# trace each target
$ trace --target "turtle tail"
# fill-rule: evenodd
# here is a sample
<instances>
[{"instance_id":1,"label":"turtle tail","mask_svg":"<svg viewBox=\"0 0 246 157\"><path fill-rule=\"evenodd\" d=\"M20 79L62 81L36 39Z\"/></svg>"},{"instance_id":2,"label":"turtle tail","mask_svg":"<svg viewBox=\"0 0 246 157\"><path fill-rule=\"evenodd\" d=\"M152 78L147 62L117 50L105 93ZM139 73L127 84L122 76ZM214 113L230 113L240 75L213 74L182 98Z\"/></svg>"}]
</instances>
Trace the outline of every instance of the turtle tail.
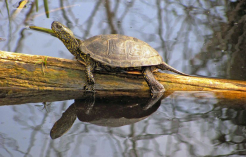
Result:
<instances>
[{"instance_id":1,"label":"turtle tail","mask_svg":"<svg viewBox=\"0 0 246 157\"><path fill-rule=\"evenodd\" d=\"M162 70L167 70L178 74L186 76L190 76L190 75L183 73L177 70L166 63L164 62L160 63L162 64L157 65L157 69L158 68Z\"/></svg>"}]
</instances>

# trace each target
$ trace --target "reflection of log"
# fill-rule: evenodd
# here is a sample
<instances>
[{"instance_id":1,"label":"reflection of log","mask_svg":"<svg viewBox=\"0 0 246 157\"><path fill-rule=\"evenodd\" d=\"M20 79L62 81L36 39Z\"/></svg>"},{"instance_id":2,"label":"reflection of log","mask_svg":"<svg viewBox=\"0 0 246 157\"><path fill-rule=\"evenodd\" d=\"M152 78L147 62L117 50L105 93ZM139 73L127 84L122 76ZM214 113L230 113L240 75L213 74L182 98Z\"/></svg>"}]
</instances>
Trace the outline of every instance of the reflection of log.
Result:
<instances>
[{"instance_id":1,"label":"reflection of log","mask_svg":"<svg viewBox=\"0 0 246 157\"><path fill-rule=\"evenodd\" d=\"M0 51L0 104L11 104L32 102L49 101L62 100L66 99L79 98L81 92L83 92L85 83L84 66L76 61L58 58L34 55L30 55ZM155 73L155 75L160 82L165 86L166 90L177 91L200 91L223 90L230 90L246 92L246 81L238 81L218 79L213 79L197 77L190 77L161 73ZM146 96L146 91L149 91L149 88L141 75L125 74L102 74L96 73L95 76L96 83L95 88L96 91L111 91L112 94L119 94L123 91L127 94L127 90L136 91L130 95L135 96L139 96L138 91L144 91ZM44 63L46 59L46 68ZM15 100L19 100L19 102Z\"/></svg>"}]
</instances>

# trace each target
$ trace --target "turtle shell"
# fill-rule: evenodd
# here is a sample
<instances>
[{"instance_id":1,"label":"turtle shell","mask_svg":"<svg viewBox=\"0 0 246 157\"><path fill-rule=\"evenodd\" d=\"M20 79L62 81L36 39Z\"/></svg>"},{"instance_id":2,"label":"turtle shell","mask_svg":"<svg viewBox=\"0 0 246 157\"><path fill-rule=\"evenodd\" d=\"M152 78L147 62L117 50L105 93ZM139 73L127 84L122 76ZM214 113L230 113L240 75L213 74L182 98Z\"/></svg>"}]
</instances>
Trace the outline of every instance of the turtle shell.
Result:
<instances>
[{"instance_id":1,"label":"turtle shell","mask_svg":"<svg viewBox=\"0 0 246 157\"><path fill-rule=\"evenodd\" d=\"M123 35L115 34L111 34L107 35L100 35L92 37L82 42L81 41L81 46L80 48L82 52L86 54L90 54L90 57L97 61L109 66L116 67L120 67L124 68L129 67L138 67L145 66L158 65L162 63L162 58L157 51L150 46L146 43L136 38Z\"/></svg>"}]
</instances>

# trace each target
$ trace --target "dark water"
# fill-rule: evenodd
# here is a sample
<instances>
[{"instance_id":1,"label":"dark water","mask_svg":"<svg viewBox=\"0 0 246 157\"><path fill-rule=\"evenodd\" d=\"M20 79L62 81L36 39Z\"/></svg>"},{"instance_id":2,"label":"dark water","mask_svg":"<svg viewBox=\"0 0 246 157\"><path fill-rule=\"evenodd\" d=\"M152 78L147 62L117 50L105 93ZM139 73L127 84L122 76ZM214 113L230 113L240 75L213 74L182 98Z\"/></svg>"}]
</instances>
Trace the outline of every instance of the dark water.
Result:
<instances>
[{"instance_id":1,"label":"dark water","mask_svg":"<svg viewBox=\"0 0 246 157\"><path fill-rule=\"evenodd\" d=\"M145 157L172 156L243 156L246 152L246 114L244 98L238 100L226 97L226 93L204 92L176 92L164 94L163 99L148 109L144 109L145 104L149 101L149 97L139 98L129 96L105 97L100 97L96 94L94 99L71 100L55 102L48 102L45 110L41 102L7 106L0 106L0 157L17 156L120 156L128 157L137 156ZM0 50L29 54L44 55L70 59L74 58L59 40L49 35L25 28L26 26L33 25L50 28L52 21L58 21L68 26L80 39L86 39L95 35L115 33L136 37L148 43L159 52L167 63L177 69L188 74L239 80L245 80L246 76L245 37L245 13L246 3L242 1L210 1L206 0L180 1L157 0L149 1L144 0L134 1L107 0L101 1L88 0L84 1L52 1L48 2L50 14L48 19L45 13L43 1L39 1L37 12L34 2L29 2L25 8L16 14L18 1L0 1ZM53 126L61 117L63 113L71 119L64 120L64 126L57 126L50 137L50 133ZM58 131L63 132L68 129L67 133L62 133L59 138L53 139L51 137L57 137ZM96 102L89 112L88 107L92 100Z\"/></svg>"}]
</instances>

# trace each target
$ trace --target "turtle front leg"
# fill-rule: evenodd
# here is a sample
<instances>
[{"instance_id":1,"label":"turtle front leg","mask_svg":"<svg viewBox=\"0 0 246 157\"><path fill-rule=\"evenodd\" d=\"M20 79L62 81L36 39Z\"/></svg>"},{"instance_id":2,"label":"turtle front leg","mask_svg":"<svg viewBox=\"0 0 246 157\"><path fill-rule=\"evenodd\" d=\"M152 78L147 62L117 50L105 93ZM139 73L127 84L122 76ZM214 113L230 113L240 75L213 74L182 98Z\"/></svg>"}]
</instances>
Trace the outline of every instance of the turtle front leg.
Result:
<instances>
[{"instance_id":1,"label":"turtle front leg","mask_svg":"<svg viewBox=\"0 0 246 157\"><path fill-rule=\"evenodd\" d=\"M94 91L94 87L95 81L93 73L95 66L95 62L91 59L89 55L84 55L83 60L85 64L86 68L86 76L87 82L89 86L90 87L86 87L86 90L90 90Z\"/></svg>"},{"instance_id":2,"label":"turtle front leg","mask_svg":"<svg viewBox=\"0 0 246 157\"><path fill-rule=\"evenodd\" d=\"M93 75L94 67L92 64L88 64L90 65L86 65L86 76L88 84L91 85L95 84L95 80Z\"/></svg>"},{"instance_id":3,"label":"turtle front leg","mask_svg":"<svg viewBox=\"0 0 246 157\"><path fill-rule=\"evenodd\" d=\"M144 78L149 86L151 90L152 95L153 93L157 93L164 92L165 90L164 86L156 80L151 70L151 67L144 67L142 71L142 73L144 77Z\"/></svg>"}]
</instances>

